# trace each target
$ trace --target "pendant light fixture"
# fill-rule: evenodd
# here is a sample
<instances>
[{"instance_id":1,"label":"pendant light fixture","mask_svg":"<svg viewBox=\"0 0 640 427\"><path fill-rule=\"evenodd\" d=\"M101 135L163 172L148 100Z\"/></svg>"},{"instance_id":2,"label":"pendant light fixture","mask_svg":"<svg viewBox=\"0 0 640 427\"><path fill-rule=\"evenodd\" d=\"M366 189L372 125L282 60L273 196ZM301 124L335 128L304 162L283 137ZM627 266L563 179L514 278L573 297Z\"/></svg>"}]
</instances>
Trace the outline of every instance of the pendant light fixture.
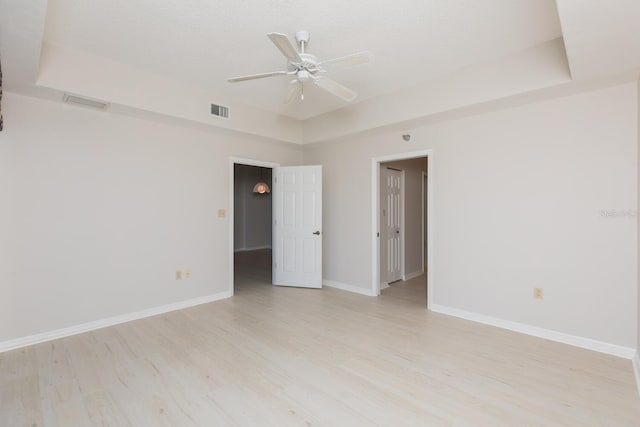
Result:
<instances>
[{"instance_id":1,"label":"pendant light fixture","mask_svg":"<svg viewBox=\"0 0 640 427\"><path fill-rule=\"evenodd\" d=\"M260 181L256 184L255 185L253 189L253 193L260 194L268 194L271 192L268 184L264 181L263 172L264 168L260 168Z\"/></svg>"}]
</instances>

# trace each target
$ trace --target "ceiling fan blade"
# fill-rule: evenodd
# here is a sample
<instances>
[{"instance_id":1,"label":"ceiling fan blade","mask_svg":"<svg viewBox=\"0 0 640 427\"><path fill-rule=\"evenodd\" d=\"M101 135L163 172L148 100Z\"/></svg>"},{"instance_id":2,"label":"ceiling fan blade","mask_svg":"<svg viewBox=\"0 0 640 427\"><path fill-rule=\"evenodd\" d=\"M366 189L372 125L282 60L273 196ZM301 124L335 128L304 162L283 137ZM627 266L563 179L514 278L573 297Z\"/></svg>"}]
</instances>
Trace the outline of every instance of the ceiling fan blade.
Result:
<instances>
[{"instance_id":1,"label":"ceiling fan blade","mask_svg":"<svg viewBox=\"0 0 640 427\"><path fill-rule=\"evenodd\" d=\"M287 104L291 103L300 93L302 88L302 83L297 80L292 80L289 84L287 91L287 95L285 96L284 103Z\"/></svg>"},{"instance_id":2,"label":"ceiling fan blade","mask_svg":"<svg viewBox=\"0 0 640 427\"><path fill-rule=\"evenodd\" d=\"M323 77L319 77L312 80L316 85L330 93L348 102L354 100L357 96L356 92L342 85L331 79Z\"/></svg>"},{"instance_id":3,"label":"ceiling fan blade","mask_svg":"<svg viewBox=\"0 0 640 427\"><path fill-rule=\"evenodd\" d=\"M275 71L277 72L272 72L257 74L238 77L236 77L228 79L229 80L227 81L232 83L250 80L263 78L275 76L280 75L284 75L289 74L288 72L284 71Z\"/></svg>"},{"instance_id":4,"label":"ceiling fan blade","mask_svg":"<svg viewBox=\"0 0 640 427\"><path fill-rule=\"evenodd\" d=\"M370 62L373 58L373 53L366 51L357 53L337 58L324 61L318 64L318 67L326 71L334 68L350 66L364 64Z\"/></svg>"},{"instance_id":5,"label":"ceiling fan blade","mask_svg":"<svg viewBox=\"0 0 640 427\"><path fill-rule=\"evenodd\" d=\"M299 63L303 62L299 55L296 48L292 44L288 37L284 34L280 33L269 33L267 35L276 46L283 54L287 59L293 62Z\"/></svg>"}]
</instances>

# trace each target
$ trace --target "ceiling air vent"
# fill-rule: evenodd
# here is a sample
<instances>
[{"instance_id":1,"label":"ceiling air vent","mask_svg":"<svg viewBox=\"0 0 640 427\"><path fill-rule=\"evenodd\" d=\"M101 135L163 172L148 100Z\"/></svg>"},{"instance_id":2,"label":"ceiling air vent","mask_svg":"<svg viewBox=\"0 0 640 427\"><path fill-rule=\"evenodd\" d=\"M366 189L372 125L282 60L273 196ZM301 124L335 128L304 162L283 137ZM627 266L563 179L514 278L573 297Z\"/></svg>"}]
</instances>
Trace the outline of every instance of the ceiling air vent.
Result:
<instances>
[{"instance_id":1,"label":"ceiling air vent","mask_svg":"<svg viewBox=\"0 0 640 427\"><path fill-rule=\"evenodd\" d=\"M66 103L78 104L79 105L86 106L98 109L105 109L109 103L102 101L91 99L69 94L64 94L63 101Z\"/></svg>"},{"instance_id":2,"label":"ceiling air vent","mask_svg":"<svg viewBox=\"0 0 640 427\"><path fill-rule=\"evenodd\" d=\"M222 105L211 104L211 115L227 119L229 118L229 109L228 107L220 106Z\"/></svg>"}]
</instances>

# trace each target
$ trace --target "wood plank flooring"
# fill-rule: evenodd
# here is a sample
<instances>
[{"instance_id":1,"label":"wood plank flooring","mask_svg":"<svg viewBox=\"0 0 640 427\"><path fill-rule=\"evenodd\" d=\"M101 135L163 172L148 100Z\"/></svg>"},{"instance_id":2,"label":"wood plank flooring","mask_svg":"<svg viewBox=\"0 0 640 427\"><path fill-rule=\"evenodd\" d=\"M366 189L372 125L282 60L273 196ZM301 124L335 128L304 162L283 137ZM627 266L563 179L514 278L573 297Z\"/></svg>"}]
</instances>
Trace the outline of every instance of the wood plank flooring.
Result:
<instances>
[{"instance_id":1,"label":"wood plank flooring","mask_svg":"<svg viewBox=\"0 0 640 427\"><path fill-rule=\"evenodd\" d=\"M390 287L377 299L328 288L317 290L273 287L264 283L265 273L254 271L236 276L236 295L231 299L220 301L0 354L0 426L374 426L581 426L640 426L640 402L634 382L630 361L430 312L425 309L424 277Z\"/></svg>"}]
</instances>

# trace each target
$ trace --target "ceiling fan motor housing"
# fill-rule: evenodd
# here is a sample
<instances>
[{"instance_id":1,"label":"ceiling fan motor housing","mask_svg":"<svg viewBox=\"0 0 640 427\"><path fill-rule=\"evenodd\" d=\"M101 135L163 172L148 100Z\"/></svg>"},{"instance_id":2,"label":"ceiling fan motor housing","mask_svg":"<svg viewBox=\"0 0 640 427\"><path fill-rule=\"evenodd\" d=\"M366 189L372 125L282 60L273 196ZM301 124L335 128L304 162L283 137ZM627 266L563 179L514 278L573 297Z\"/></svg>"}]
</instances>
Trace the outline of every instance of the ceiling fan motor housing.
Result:
<instances>
[{"instance_id":1,"label":"ceiling fan motor housing","mask_svg":"<svg viewBox=\"0 0 640 427\"><path fill-rule=\"evenodd\" d=\"M303 62L289 62L289 69L296 72L296 74L300 80L307 80L310 76L315 74L321 69L317 66L318 62L317 58L313 55L304 53L299 54L299 55Z\"/></svg>"}]
</instances>

